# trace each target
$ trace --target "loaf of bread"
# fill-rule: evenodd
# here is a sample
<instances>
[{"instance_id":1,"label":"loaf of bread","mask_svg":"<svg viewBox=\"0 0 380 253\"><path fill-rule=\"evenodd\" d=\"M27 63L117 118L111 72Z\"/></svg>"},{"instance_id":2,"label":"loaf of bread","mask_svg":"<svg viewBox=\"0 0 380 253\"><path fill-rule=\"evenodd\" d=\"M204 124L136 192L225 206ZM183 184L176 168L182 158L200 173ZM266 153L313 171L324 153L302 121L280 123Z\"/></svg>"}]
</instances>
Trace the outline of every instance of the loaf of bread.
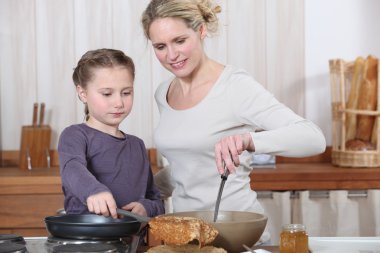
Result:
<instances>
[{"instance_id":1,"label":"loaf of bread","mask_svg":"<svg viewBox=\"0 0 380 253\"><path fill-rule=\"evenodd\" d=\"M375 123L373 127L371 138L371 143L375 144L375 146L377 142L378 130L378 118L376 118L375 121Z\"/></svg>"},{"instance_id":2,"label":"loaf of bread","mask_svg":"<svg viewBox=\"0 0 380 253\"><path fill-rule=\"evenodd\" d=\"M346 106L347 109L357 109L358 105L359 93L360 84L362 80L363 68L365 60L361 57L357 57L357 58L354 63L353 70L353 74L351 82L351 86L349 95ZM346 140L350 140L355 138L357 125L357 115L355 114L347 113L346 116Z\"/></svg>"},{"instance_id":3,"label":"loaf of bread","mask_svg":"<svg viewBox=\"0 0 380 253\"><path fill-rule=\"evenodd\" d=\"M375 150L376 147L375 146L373 143L366 141L359 140L355 139L356 140L350 140L346 142L346 148L347 150L356 151L366 151Z\"/></svg>"},{"instance_id":4,"label":"loaf of bread","mask_svg":"<svg viewBox=\"0 0 380 253\"><path fill-rule=\"evenodd\" d=\"M177 246L162 245L158 246L148 249L147 253L227 253L227 251L222 248L218 248L211 246L207 246L200 248L196 245L188 244L187 245Z\"/></svg>"},{"instance_id":5,"label":"loaf of bread","mask_svg":"<svg viewBox=\"0 0 380 253\"><path fill-rule=\"evenodd\" d=\"M375 62L372 67L372 69L368 72L370 72L368 78L372 81L370 82L374 82L378 90L379 87L377 86L379 85L378 80L379 76L378 78L379 70L378 72L379 66L379 62L377 58L375 58ZM378 118L376 118L375 121L375 123L373 127L371 139L371 142L375 144L377 143L378 127ZM376 109L379 110L379 108Z\"/></svg>"},{"instance_id":6,"label":"loaf of bread","mask_svg":"<svg viewBox=\"0 0 380 253\"><path fill-rule=\"evenodd\" d=\"M377 104L377 59L374 57L368 56L365 62L363 72L363 78L360 86L358 104L358 110L376 110ZM371 139L372 131L374 126L375 116L373 116L358 114L357 124L356 139L364 141L370 141Z\"/></svg>"},{"instance_id":7,"label":"loaf of bread","mask_svg":"<svg viewBox=\"0 0 380 253\"><path fill-rule=\"evenodd\" d=\"M210 224L200 219L192 217L166 216L157 216L149 221L149 226L152 234L155 238L160 240L164 242L164 244L171 245L185 245L192 241L197 240L199 245L198 247L203 246L210 243L215 239L219 232Z\"/></svg>"}]
</instances>

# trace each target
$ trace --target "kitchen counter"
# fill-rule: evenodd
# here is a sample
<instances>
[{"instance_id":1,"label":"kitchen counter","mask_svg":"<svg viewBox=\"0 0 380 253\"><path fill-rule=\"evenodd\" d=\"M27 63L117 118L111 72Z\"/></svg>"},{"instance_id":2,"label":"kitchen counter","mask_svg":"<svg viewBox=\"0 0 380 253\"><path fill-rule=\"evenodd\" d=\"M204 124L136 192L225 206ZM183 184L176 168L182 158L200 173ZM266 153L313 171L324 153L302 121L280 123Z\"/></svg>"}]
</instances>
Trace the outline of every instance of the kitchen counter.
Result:
<instances>
[{"instance_id":1,"label":"kitchen counter","mask_svg":"<svg viewBox=\"0 0 380 253\"><path fill-rule=\"evenodd\" d=\"M61 187L61 180L59 172L59 168L56 166L49 169L34 169L30 171L21 170L17 167L0 167L0 220L2 220L0 227L0 233L13 233L25 236L45 236L47 235L43 219L47 216L55 215L58 209L63 208L63 195ZM326 162L331 157L329 153L325 153L323 159L291 159L285 160L278 157L275 168L255 168L250 175L252 189L259 191L324 190L341 190L380 189L380 168L344 168L333 166L330 162ZM157 156L153 149L149 156L158 170L157 163L154 159Z\"/></svg>"},{"instance_id":2,"label":"kitchen counter","mask_svg":"<svg viewBox=\"0 0 380 253\"><path fill-rule=\"evenodd\" d=\"M380 237L309 237L309 246L310 252L315 253L338 253L336 252L355 253L365 252L372 253L379 253L380 241ZM41 246L45 241L46 238L40 237L41 238L35 237L37 238L26 238L27 245L29 252L34 253L41 252ZM268 251L272 253L279 253L279 247L276 245L269 246L257 246L252 249L263 249ZM144 253L150 248L146 246L140 246L136 253Z\"/></svg>"},{"instance_id":3,"label":"kitchen counter","mask_svg":"<svg viewBox=\"0 0 380 253\"><path fill-rule=\"evenodd\" d=\"M0 168L0 221L0 233L4 234L9 233L18 234L24 236L46 236L47 232L45 228L44 219L47 216L56 215L58 209L63 208L63 195L61 187L61 181L58 168L54 167L49 169L35 169L31 171L25 171L15 167L10 167L6 168Z\"/></svg>"},{"instance_id":4,"label":"kitchen counter","mask_svg":"<svg viewBox=\"0 0 380 253\"><path fill-rule=\"evenodd\" d=\"M61 184L61 180L59 171L59 167L53 167L49 169L45 168L41 169L25 170L21 170L15 167L6 167L4 168L0 168L0 195L8 194L41 193L62 193Z\"/></svg>"},{"instance_id":5,"label":"kitchen counter","mask_svg":"<svg viewBox=\"0 0 380 253\"><path fill-rule=\"evenodd\" d=\"M327 148L325 153L317 156L302 158L292 158L276 157L277 163L274 168L255 168L250 175L252 189L259 191L262 190L277 190L281 191L292 190L336 190L345 189L349 190L362 189L380 189L380 168L344 168L331 165L331 148ZM15 167L0 167L0 194L18 194L28 192L39 193L61 193L60 178L58 164L52 163L56 165L50 169L35 169L31 171L23 171ZM148 149L149 159L152 165L152 169L155 174L159 169L157 159L157 150L153 149ZM56 152L52 152L52 157L58 157ZM54 161L59 160L55 158Z\"/></svg>"},{"instance_id":6,"label":"kitchen counter","mask_svg":"<svg viewBox=\"0 0 380 253\"><path fill-rule=\"evenodd\" d=\"M251 174L251 187L255 190L319 190L360 189L380 189L380 168L345 168L333 166L331 163L279 163L273 168L255 168ZM0 168L0 195L9 194L36 193L61 193L61 181L58 167L54 167L50 169L37 169L30 171L23 171L17 168Z\"/></svg>"},{"instance_id":7,"label":"kitchen counter","mask_svg":"<svg viewBox=\"0 0 380 253\"><path fill-rule=\"evenodd\" d=\"M369 253L380 253L380 237L309 237L309 253L338 253L342 252L349 253L360 253L364 252ZM279 246L257 246L252 249L264 249L272 253L279 253Z\"/></svg>"},{"instance_id":8,"label":"kitchen counter","mask_svg":"<svg viewBox=\"0 0 380 253\"><path fill-rule=\"evenodd\" d=\"M347 190L370 189L380 189L380 168L349 168L337 167L328 162L320 163L308 162L310 163L280 163L276 164L275 168L257 168L252 171L251 176L251 188L258 191L263 190L333 190Z\"/></svg>"}]
</instances>

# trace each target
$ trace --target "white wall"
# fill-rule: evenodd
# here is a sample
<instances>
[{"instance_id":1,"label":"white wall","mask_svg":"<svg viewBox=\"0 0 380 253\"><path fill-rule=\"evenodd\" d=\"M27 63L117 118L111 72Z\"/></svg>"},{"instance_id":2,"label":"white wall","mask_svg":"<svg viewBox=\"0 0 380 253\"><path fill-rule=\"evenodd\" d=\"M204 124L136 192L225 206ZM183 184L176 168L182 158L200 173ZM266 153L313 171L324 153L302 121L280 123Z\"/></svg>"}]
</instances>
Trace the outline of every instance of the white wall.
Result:
<instances>
[{"instance_id":1,"label":"white wall","mask_svg":"<svg viewBox=\"0 0 380 253\"><path fill-rule=\"evenodd\" d=\"M45 102L47 111L46 123L52 127L53 132L51 148L56 148L60 132L69 125L83 122L83 106L77 98L71 78L73 68L81 56L88 50L105 47L121 49L133 58L136 64L135 99L132 113L121 125L122 131L142 137L148 147L154 147L152 134L159 117L153 95L158 84L170 75L159 63L152 53L150 44L145 40L140 23L141 14L149 0L81 0L0 0L0 118L1 122L0 137L1 148L5 150L19 150L21 126L30 125L32 120L32 106L34 102ZM304 57L303 0L241 0L237 1L217 0L223 9L220 15L220 31L218 36L206 39L205 47L208 55L224 64L231 64L245 69L273 93L281 101L298 113L304 116Z\"/></svg>"},{"instance_id":2,"label":"white wall","mask_svg":"<svg viewBox=\"0 0 380 253\"><path fill-rule=\"evenodd\" d=\"M58 135L65 126L81 122L83 118L83 107L77 99L71 79L72 69L82 54L87 50L102 47L110 47L122 49L134 59L137 67L135 104L132 113L121 126L124 131L141 136L149 148L154 146L152 136L154 127L159 117L153 97L154 90L160 82L168 77L169 73L162 68L153 55L150 46L143 37L139 21L141 13L149 0L85 0L81 1L69 0L0 0L0 149L9 150L19 150L21 126L31 123L32 106L34 102L46 102L47 112L46 122L53 127L52 148L56 148ZM231 64L244 68L294 111L319 124L331 145L331 117L328 60L334 58L353 59L357 56L380 55L380 35L378 31L380 2L376 0L233 0L218 0L223 10L220 16L221 28L219 36L207 41L206 46L209 55L226 64Z\"/></svg>"},{"instance_id":3,"label":"white wall","mask_svg":"<svg viewBox=\"0 0 380 253\"><path fill-rule=\"evenodd\" d=\"M327 138L328 144L331 144L331 99L328 61L331 59L340 58L349 61L354 60L359 56L366 57L370 54L380 58L380 30L379 26L380 22L380 1L376 0L305 0L305 55L306 97L306 112L305 117L315 122L321 127Z\"/></svg>"}]
</instances>

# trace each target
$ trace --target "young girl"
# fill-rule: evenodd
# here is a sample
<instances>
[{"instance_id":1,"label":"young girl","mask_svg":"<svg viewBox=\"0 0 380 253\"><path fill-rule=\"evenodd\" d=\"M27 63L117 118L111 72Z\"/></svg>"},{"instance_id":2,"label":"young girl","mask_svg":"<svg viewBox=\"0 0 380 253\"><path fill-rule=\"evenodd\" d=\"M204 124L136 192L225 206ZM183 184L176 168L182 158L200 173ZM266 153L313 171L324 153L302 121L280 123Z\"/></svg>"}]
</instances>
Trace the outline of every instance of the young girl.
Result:
<instances>
[{"instance_id":1,"label":"young girl","mask_svg":"<svg viewBox=\"0 0 380 253\"><path fill-rule=\"evenodd\" d=\"M135 136L127 134L119 130L119 125L130 113L133 103L133 85L135 74L135 68L132 59L119 50L107 49L99 49L85 53L74 70L73 79L79 99L85 104L86 119L85 123L68 126L61 134L58 147L63 190L65 197L64 206L66 213L80 214L89 212L117 218L116 208L118 207L141 215L154 216L164 213L164 209L159 192L154 185L152 173L143 141Z\"/></svg>"}]
</instances>

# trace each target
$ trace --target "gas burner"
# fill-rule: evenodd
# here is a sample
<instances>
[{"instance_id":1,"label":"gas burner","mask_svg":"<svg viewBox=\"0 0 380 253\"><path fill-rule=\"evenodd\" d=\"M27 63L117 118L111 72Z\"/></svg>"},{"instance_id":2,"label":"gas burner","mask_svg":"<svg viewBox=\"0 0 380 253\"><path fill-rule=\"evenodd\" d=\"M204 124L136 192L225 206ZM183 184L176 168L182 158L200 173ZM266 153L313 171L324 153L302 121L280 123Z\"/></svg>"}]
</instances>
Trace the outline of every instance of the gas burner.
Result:
<instances>
[{"instance_id":1,"label":"gas burner","mask_svg":"<svg viewBox=\"0 0 380 253\"><path fill-rule=\"evenodd\" d=\"M25 253L27 252L26 247L24 244L21 244L13 242L5 242L0 244L0 253Z\"/></svg>"},{"instance_id":2,"label":"gas burner","mask_svg":"<svg viewBox=\"0 0 380 253\"><path fill-rule=\"evenodd\" d=\"M102 240L96 239L92 240L86 239L87 240L81 239L72 239L57 237L48 237L45 243L45 247L49 253L66 253L70 252L81 253L111 253L118 252L123 253L128 252L129 247L121 238L115 239L108 239Z\"/></svg>"},{"instance_id":3,"label":"gas burner","mask_svg":"<svg viewBox=\"0 0 380 253\"><path fill-rule=\"evenodd\" d=\"M75 239L56 237L48 237L47 239L47 243L50 244L57 244L61 245L70 244L81 244L85 243L100 244L117 244L121 243L121 240L119 238L115 239L101 239L103 240L97 239L90 240L86 239Z\"/></svg>"},{"instance_id":4,"label":"gas burner","mask_svg":"<svg viewBox=\"0 0 380 253\"><path fill-rule=\"evenodd\" d=\"M117 253L118 249L114 246L109 244L84 243L82 244L72 244L60 245L53 247L52 253L56 253Z\"/></svg>"},{"instance_id":5,"label":"gas burner","mask_svg":"<svg viewBox=\"0 0 380 253\"><path fill-rule=\"evenodd\" d=\"M0 234L0 243L12 242L20 244L25 244L25 241L23 237L15 234Z\"/></svg>"}]
</instances>

